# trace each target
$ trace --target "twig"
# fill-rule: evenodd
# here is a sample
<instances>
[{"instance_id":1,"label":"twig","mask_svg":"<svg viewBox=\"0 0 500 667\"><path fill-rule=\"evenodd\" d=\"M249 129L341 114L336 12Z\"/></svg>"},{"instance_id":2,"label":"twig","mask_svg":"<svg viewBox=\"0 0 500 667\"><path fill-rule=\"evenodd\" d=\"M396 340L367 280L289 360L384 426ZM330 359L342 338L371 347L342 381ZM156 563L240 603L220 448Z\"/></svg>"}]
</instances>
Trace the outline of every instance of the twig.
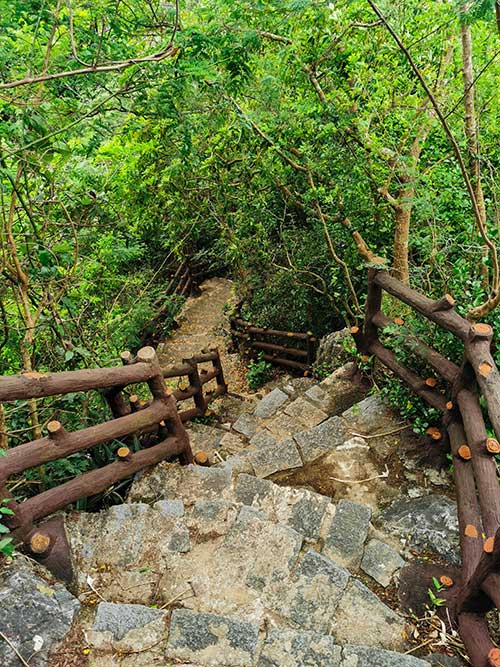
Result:
<instances>
[{"instance_id":1,"label":"twig","mask_svg":"<svg viewBox=\"0 0 500 667\"><path fill-rule=\"evenodd\" d=\"M169 606L178 600L186 593L190 591L193 592L193 595L189 597L194 597L194 592L192 586L190 586L190 587L186 589L173 598L169 601L160 607L159 606L159 610L162 610Z\"/></svg>"},{"instance_id":2,"label":"twig","mask_svg":"<svg viewBox=\"0 0 500 667\"><path fill-rule=\"evenodd\" d=\"M387 478L389 475L389 470L386 464L384 472L378 475L368 478L360 480L348 480L336 478L332 476L328 478L337 482L348 484L359 484L371 481L378 479Z\"/></svg>"},{"instance_id":3,"label":"twig","mask_svg":"<svg viewBox=\"0 0 500 667\"><path fill-rule=\"evenodd\" d=\"M14 645L4 633L0 631L0 636L9 646L20 660L24 667L30 667L29 663L25 660Z\"/></svg>"},{"instance_id":4,"label":"twig","mask_svg":"<svg viewBox=\"0 0 500 667\"><path fill-rule=\"evenodd\" d=\"M364 439L376 439L374 438L389 436L407 429L411 427L411 425L405 425L387 432L372 434L365 434L350 430L350 432L352 435L360 437Z\"/></svg>"},{"instance_id":5,"label":"twig","mask_svg":"<svg viewBox=\"0 0 500 667\"><path fill-rule=\"evenodd\" d=\"M423 647L434 642L436 640L433 638L429 639L424 642L414 647L413 647L404 653L405 655L410 654Z\"/></svg>"}]
</instances>

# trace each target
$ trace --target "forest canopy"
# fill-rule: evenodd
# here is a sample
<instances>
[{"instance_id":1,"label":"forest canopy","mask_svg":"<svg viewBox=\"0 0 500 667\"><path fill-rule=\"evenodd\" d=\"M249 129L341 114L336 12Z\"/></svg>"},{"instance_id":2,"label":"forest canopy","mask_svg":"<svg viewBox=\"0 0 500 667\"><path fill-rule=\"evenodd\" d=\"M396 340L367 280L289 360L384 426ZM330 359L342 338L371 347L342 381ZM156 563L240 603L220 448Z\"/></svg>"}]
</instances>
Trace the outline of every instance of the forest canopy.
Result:
<instances>
[{"instance_id":1,"label":"forest canopy","mask_svg":"<svg viewBox=\"0 0 500 667\"><path fill-rule=\"evenodd\" d=\"M174 3L155 0L6 0L0 2L0 163L1 203L0 364L2 374L34 369L63 370L110 362L124 349L138 347L141 335L160 307L165 314L163 327L168 332L180 300L165 297L166 268L186 256L204 262L212 274L230 275L247 301L245 312L258 324L323 334L361 317L368 265L388 266L396 277L432 295L456 294L460 313L494 324L499 318L500 286L499 243L500 77L500 6L493 0L365 0L250 2L243 0L194 0ZM445 335L434 341L453 356L453 346Z\"/></svg>"}]
</instances>

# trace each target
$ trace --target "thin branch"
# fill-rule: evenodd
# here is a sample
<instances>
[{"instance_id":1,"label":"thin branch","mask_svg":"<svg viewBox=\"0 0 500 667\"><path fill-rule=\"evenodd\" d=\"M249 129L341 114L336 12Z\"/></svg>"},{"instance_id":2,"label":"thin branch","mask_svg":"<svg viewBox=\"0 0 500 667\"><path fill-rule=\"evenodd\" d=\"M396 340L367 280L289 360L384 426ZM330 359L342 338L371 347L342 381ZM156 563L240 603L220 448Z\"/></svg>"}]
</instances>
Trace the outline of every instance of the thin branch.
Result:
<instances>
[{"instance_id":1,"label":"thin branch","mask_svg":"<svg viewBox=\"0 0 500 667\"><path fill-rule=\"evenodd\" d=\"M286 37L269 32L259 30L258 33L261 37L274 41L289 45L290 45L294 42L291 39Z\"/></svg>"},{"instance_id":2,"label":"thin branch","mask_svg":"<svg viewBox=\"0 0 500 667\"><path fill-rule=\"evenodd\" d=\"M141 57L113 63L106 65L99 65L84 67L79 69L35 76L0 84L0 90L11 89L21 86L31 85L37 83L76 76L106 72L123 70L138 64L152 62L160 62L165 59L174 57L179 51L178 47L174 47L170 42L163 50L149 56Z\"/></svg>"},{"instance_id":3,"label":"thin branch","mask_svg":"<svg viewBox=\"0 0 500 667\"><path fill-rule=\"evenodd\" d=\"M485 303L471 311L470 316L481 316L492 310L500 301L500 269L496 247L489 237L484 224L474 188L458 143L451 130L436 98L410 53L396 32L389 23L379 8L373 0L366 0L376 14L383 22L387 30L405 56L416 77L420 83L431 103L447 137L451 144L471 201L477 228L484 242L491 254L494 273L493 283L495 292L493 298L489 298Z\"/></svg>"}]
</instances>

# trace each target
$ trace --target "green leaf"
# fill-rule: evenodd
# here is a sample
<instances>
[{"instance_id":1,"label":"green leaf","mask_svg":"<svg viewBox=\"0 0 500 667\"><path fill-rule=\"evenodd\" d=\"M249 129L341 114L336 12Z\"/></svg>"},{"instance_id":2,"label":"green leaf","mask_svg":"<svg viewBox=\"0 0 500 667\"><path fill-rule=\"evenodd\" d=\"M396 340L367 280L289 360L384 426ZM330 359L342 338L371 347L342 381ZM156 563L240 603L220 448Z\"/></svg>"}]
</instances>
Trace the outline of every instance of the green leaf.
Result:
<instances>
[{"instance_id":1,"label":"green leaf","mask_svg":"<svg viewBox=\"0 0 500 667\"><path fill-rule=\"evenodd\" d=\"M9 508L5 507L0 507L0 514L12 516L14 515L14 511Z\"/></svg>"}]
</instances>

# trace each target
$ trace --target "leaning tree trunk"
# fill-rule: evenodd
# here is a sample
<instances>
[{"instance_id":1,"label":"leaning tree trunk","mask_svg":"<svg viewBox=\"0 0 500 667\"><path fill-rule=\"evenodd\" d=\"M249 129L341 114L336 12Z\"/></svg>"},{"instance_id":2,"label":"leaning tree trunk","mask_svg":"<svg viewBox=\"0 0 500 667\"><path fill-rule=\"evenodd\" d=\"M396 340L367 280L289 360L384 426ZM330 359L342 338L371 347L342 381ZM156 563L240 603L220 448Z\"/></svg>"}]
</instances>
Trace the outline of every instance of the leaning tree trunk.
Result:
<instances>
[{"instance_id":1,"label":"leaning tree trunk","mask_svg":"<svg viewBox=\"0 0 500 667\"><path fill-rule=\"evenodd\" d=\"M464 22L461 26L462 60L462 69L464 88L464 126L467 143L468 161L469 174L476 198L478 210L483 227L486 227L486 209L481 179L480 150L478 128L475 109L475 93L473 59L471 26ZM488 269L485 263L482 263L481 270L485 289L490 290ZM484 248L484 256L488 257L488 247Z\"/></svg>"},{"instance_id":2,"label":"leaning tree trunk","mask_svg":"<svg viewBox=\"0 0 500 667\"><path fill-rule=\"evenodd\" d=\"M412 207L412 202L414 194L414 187L404 191L401 198L405 201L397 207L394 212L395 222L395 227L393 249L393 264L392 273L397 279L406 284L409 284L409 241Z\"/></svg>"}]
</instances>

